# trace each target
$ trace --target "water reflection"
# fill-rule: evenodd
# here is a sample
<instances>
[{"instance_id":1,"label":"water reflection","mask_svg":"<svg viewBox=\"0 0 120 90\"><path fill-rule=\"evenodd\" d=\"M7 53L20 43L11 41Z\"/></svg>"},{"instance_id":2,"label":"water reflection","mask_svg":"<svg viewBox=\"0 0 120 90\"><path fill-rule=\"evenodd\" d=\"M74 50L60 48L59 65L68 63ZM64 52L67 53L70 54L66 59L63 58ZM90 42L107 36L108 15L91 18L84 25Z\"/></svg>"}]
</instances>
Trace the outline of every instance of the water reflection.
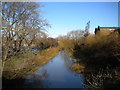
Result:
<instances>
[{"instance_id":1,"label":"water reflection","mask_svg":"<svg viewBox=\"0 0 120 90\"><path fill-rule=\"evenodd\" d=\"M70 53L67 51L61 51L60 54L64 61L65 61L65 65L69 68L74 64L74 61L77 60L70 57L69 56L68 54Z\"/></svg>"},{"instance_id":2,"label":"water reflection","mask_svg":"<svg viewBox=\"0 0 120 90\"><path fill-rule=\"evenodd\" d=\"M68 56L68 52L66 51L62 51L48 63L37 70L31 74L27 76L25 80L24 79L21 86L19 83L20 86L24 88L25 87L40 88L82 88L84 87L83 82L84 84L84 80L83 75L77 74L69 69L72 64L74 59L73 59ZM4 84L6 84L5 82Z\"/></svg>"}]
</instances>

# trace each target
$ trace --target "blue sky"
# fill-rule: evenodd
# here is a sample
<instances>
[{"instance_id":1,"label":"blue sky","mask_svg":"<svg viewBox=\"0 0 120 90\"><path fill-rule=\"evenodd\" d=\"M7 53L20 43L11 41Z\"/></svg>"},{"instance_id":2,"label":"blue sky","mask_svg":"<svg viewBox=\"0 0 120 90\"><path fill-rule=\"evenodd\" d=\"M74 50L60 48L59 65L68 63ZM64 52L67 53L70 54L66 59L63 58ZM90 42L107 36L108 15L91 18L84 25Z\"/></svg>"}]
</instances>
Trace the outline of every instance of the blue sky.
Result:
<instances>
[{"instance_id":1,"label":"blue sky","mask_svg":"<svg viewBox=\"0 0 120 90\"><path fill-rule=\"evenodd\" d=\"M41 8L41 9L43 13L44 18L46 18L49 22L51 24L51 28L49 29L48 30L48 35L51 37L56 37L60 35L65 35L70 31L72 30L83 29L81 30L85 29L86 24L90 19L90 32L92 32L93 34L95 27L97 27L99 25L102 27L114 27L118 26L118 3L116 2L42 2L42 6L43 5L45 6Z\"/></svg>"}]
</instances>

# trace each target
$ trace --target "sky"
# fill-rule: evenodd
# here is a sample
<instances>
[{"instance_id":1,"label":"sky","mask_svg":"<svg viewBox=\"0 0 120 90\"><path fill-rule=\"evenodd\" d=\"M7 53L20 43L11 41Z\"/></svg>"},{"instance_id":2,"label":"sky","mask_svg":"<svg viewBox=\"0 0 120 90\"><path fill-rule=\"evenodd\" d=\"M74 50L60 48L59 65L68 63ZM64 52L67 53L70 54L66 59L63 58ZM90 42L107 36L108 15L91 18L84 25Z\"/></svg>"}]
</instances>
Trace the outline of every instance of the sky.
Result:
<instances>
[{"instance_id":1,"label":"sky","mask_svg":"<svg viewBox=\"0 0 120 90\"><path fill-rule=\"evenodd\" d=\"M118 25L120 28L120 0L118 3Z\"/></svg>"},{"instance_id":2,"label":"sky","mask_svg":"<svg viewBox=\"0 0 120 90\"><path fill-rule=\"evenodd\" d=\"M118 3L116 2L42 2L42 6L43 5L45 6L41 8L44 18L46 18L48 21L50 25L51 23L51 28L47 29L49 37L53 37L53 38L57 37L61 35L65 35L69 32L73 30L79 30L77 29L84 30L87 22L90 21L90 27L89 31L90 33L94 33L95 28L99 26L98 25L102 27L118 27Z\"/></svg>"}]
</instances>

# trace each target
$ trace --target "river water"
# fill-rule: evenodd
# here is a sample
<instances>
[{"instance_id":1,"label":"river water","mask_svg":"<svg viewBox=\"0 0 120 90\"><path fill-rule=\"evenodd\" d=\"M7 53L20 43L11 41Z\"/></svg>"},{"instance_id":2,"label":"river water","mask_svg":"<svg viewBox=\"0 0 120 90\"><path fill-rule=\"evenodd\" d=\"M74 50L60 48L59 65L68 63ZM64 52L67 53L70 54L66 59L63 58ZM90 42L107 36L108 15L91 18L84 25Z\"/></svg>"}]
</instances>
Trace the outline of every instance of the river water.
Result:
<instances>
[{"instance_id":1,"label":"river water","mask_svg":"<svg viewBox=\"0 0 120 90\"><path fill-rule=\"evenodd\" d=\"M3 81L3 88L8 87L26 88L55 88L84 88L83 82L84 84L84 78L82 74L77 74L73 71L70 68L72 64L73 66L75 59L71 58L68 56L68 52L66 51L60 51L59 54L52 59L46 64L43 66L39 68L35 71L26 77L27 78L23 80L19 79L17 80Z\"/></svg>"}]
</instances>

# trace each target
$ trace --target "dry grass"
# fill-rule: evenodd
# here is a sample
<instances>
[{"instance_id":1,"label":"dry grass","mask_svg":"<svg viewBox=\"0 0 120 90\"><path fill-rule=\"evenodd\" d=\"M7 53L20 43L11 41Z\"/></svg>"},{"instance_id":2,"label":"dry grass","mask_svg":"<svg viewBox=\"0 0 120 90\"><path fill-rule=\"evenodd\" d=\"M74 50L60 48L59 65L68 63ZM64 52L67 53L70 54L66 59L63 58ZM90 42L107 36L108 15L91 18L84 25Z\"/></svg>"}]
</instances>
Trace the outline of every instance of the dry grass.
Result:
<instances>
[{"instance_id":1,"label":"dry grass","mask_svg":"<svg viewBox=\"0 0 120 90\"><path fill-rule=\"evenodd\" d=\"M31 53L28 52L26 55L18 57L13 57L9 60L6 61L5 64L3 72L3 77L10 79L17 78L24 78L26 75L35 70L41 66L45 64L50 60L57 55L58 51L58 48L51 48L44 50L41 52L38 51L37 53L36 51L37 55L35 55Z\"/></svg>"},{"instance_id":2,"label":"dry grass","mask_svg":"<svg viewBox=\"0 0 120 90\"><path fill-rule=\"evenodd\" d=\"M76 72L76 73L80 73L84 72L85 66L81 64L76 64L74 65L70 68Z\"/></svg>"}]
</instances>

